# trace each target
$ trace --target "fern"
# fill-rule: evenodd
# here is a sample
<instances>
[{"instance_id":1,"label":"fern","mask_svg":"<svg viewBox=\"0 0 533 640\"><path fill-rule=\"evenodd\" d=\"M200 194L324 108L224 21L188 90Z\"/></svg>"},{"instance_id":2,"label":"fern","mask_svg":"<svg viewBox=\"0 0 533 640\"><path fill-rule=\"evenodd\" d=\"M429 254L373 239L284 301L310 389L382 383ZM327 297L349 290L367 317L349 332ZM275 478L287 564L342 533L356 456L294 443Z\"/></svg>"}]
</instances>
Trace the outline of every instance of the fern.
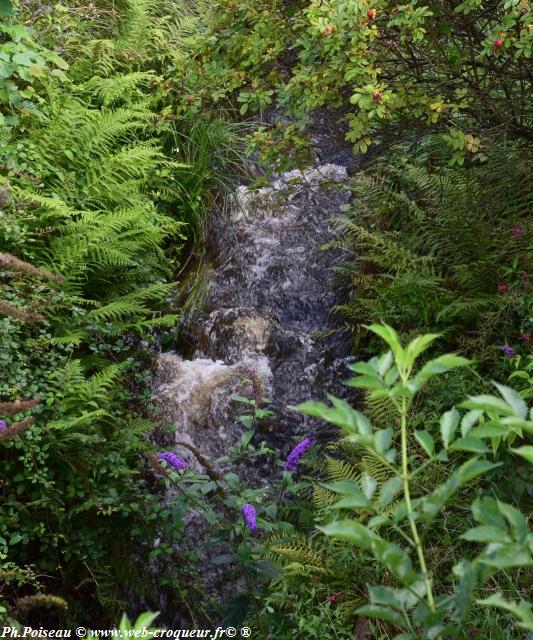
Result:
<instances>
[{"instance_id":1,"label":"fern","mask_svg":"<svg viewBox=\"0 0 533 640\"><path fill-rule=\"evenodd\" d=\"M530 175L532 169L530 156L522 151L509 151L506 162L502 161L501 150L487 149L486 161L483 165L454 168L424 164L424 146L419 161L407 160L402 156L386 165L378 163L370 170L357 176L355 183L356 197L351 213L338 223L342 244L352 250L356 257L337 270L338 282L351 295L337 308L353 326L354 342L360 340L362 324L383 321L396 325L405 332L420 330L446 331L447 339L457 344L470 344L475 355L489 356L492 346L516 331L527 322L526 306L522 303L532 285L520 276L530 270L532 225L529 212L533 203ZM425 143L433 159L440 156L436 139L431 137ZM509 292L504 297L496 290L500 281L509 281Z\"/></svg>"}]
</instances>

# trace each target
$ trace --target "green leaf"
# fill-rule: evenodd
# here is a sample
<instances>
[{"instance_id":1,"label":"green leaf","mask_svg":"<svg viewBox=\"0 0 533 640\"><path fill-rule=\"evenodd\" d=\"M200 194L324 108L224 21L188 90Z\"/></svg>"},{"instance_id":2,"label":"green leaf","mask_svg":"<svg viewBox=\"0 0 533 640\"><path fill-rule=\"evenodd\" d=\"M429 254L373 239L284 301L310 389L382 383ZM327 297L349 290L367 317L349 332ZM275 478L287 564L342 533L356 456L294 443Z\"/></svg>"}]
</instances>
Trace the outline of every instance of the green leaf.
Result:
<instances>
[{"instance_id":1,"label":"green leaf","mask_svg":"<svg viewBox=\"0 0 533 640\"><path fill-rule=\"evenodd\" d=\"M517 603L513 601L509 602L504 600L501 593L498 592L485 599L476 600L478 605L496 607L511 612L520 621L516 624L522 628L528 630L533 630L533 613L531 603L522 600Z\"/></svg>"},{"instance_id":2,"label":"green leaf","mask_svg":"<svg viewBox=\"0 0 533 640\"><path fill-rule=\"evenodd\" d=\"M493 422L489 422L473 429L470 432L469 438L488 438L506 436L510 434L510 429L506 427L499 423Z\"/></svg>"},{"instance_id":3,"label":"green leaf","mask_svg":"<svg viewBox=\"0 0 533 640\"><path fill-rule=\"evenodd\" d=\"M526 403L518 393L511 388L501 384L493 382L506 402L513 410L516 416L522 419L526 419L528 410Z\"/></svg>"},{"instance_id":4,"label":"green leaf","mask_svg":"<svg viewBox=\"0 0 533 640\"><path fill-rule=\"evenodd\" d=\"M497 501L497 505L500 512L507 520L511 526L512 531L515 533L516 539L519 544L524 544L528 537L529 531L527 522L525 517L517 508L507 503Z\"/></svg>"},{"instance_id":5,"label":"green leaf","mask_svg":"<svg viewBox=\"0 0 533 640\"><path fill-rule=\"evenodd\" d=\"M469 541L471 541L486 543L497 542L506 542L510 541L509 537L506 530L501 528L489 525L483 525L481 526L472 528L459 537Z\"/></svg>"},{"instance_id":6,"label":"green leaf","mask_svg":"<svg viewBox=\"0 0 533 640\"><path fill-rule=\"evenodd\" d=\"M463 357L452 354L445 354L426 363L416 376L414 381L416 386L420 387L429 379L434 376L445 373L455 368L467 366L472 363L471 361Z\"/></svg>"},{"instance_id":7,"label":"green leaf","mask_svg":"<svg viewBox=\"0 0 533 640\"><path fill-rule=\"evenodd\" d=\"M461 421L461 436L465 437L483 414L483 410L472 410L464 415Z\"/></svg>"},{"instance_id":8,"label":"green leaf","mask_svg":"<svg viewBox=\"0 0 533 640\"><path fill-rule=\"evenodd\" d=\"M450 443L454 438L455 432L459 423L460 417L460 413L455 408L453 408L442 415L440 421L440 428L442 440L445 448L448 449Z\"/></svg>"},{"instance_id":9,"label":"green leaf","mask_svg":"<svg viewBox=\"0 0 533 640\"><path fill-rule=\"evenodd\" d=\"M422 431L415 431L414 434L415 438L430 458L433 456L434 448L435 443L432 437L427 430Z\"/></svg>"},{"instance_id":10,"label":"green leaf","mask_svg":"<svg viewBox=\"0 0 533 640\"><path fill-rule=\"evenodd\" d=\"M398 612L386 607L378 605L366 605L355 610L355 614L360 616L384 620L398 626L402 627L406 627L405 621L399 612Z\"/></svg>"},{"instance_id":11,"label":"green leaf","mask_svg":"<svg viewBox=\"0 0 533 640\"><path fill-rule=\"evenodd\" d=\"M529 462L531 464L533 464L533 445L527 445L517 448L511 448L510 450L519 455Z\"/></svg>"},{"instance_id":12,"label":"green leaf","mask_svg":"<svg viewBox=\"0 0 533 640\"><path fill-rule=\"evenodd\" d=\"M374 324L366 327L366 328L382 338L388 345L391 349L398 363L402 362L404 354L397 332L390 326L384 323L382 324Z\"/></svg>"},{"instance_id":13,"label":"green leaf","mask_svg":"<svg viewBox=\"0 0 533 640\"><path fill-rule=\"evenodd\" d=\"M397 494L401 488L403 483L401 478L397 477L394 477L387 480L381 487L378 500L378 504L383 508L387 507L394 499Z\"/></svg>"},{"instance_id":14,"label":"green leaf","mask_svg":"<svg viewBox=\"0 0 533 640\"><path fill-rule=\"evenodd\" d=\"M333 504L331 508L336 509L358 509L365 508L367 509L372 507L370 501L362 494L358 496L348 496L343 498L334 504Z\"/></svg>"},{"instance_id":15,"label":"green leaf","mask_svg":"<svg viewBox=\"0 0 533 640\"><path fill-rule=\"evenodd\" d=\"M374 440L376 449L379 454L383 455L389 448L392 442L393 432L392 428L388 427L388 428L377 431L374 436Z\"/></svg>"},{"instance_id":16,"label":"green leaf","mask_svg":"<svg viewBox=\"0 0 533 640\"><path fill-rule=\"evenodd\" d=\"M460 438L451 445L450 450L457 451L465 451L475 453L483 454L489 451L488 447L480 440L472 437L467 437L463 438Z\"/></svg>"},{"instance_id":17,"label":"green leaf","mask_svg":"<svg viewBox=\"0 0 533 640\"><path fill-rule=\"evenodd\" d=\"M425 334L417 337L409 343L405 351L406 355L406 363L409 367L413 364L420 354L424 352L441 334Z\"/></svg>"},{"instance_id":18,"label":"green leaf","mask_svg":"<svg viewBox=\"0 0 533 640\"><path fill-rule=\"evenodd\" d=\"M332 483L325 483L321 485L331 491L348 497L349 502L345 500L335 504L335 508L359 508L372 506L370 502L363 494L358 484L353 480L347 479Z\"/></svg>"},{"instance_id":19,"label":"green leaf","mask_svg":"<svg viewBox=\"0 0 533 640\"><path fill-rule=\"evenodd\" d=\"M498 415L509 416L514 415L512 408L507 403L493 395L484 394L477 396L469 396L468 400L462 403L459 407L463 408L477 410L481 410L497 414Z\"/></svg>"},{"instance_id":20,"label":"green leaf","mask_svg":"<svg viewBox=\"0 0 533 640\"><path fill-rule=\"evenodd\" d=\"M457 478L461 484L465 484L482 475L502 465L499 463L492 463L488 461L474 457L462 464L456 472Z\"/></svg>"},{"instance_id":21,"label":"green leaf","mask_svg":"<svg viewBox=\"0 0 533 640\"><path fill-rule=\"evenodd\" d=\"M376 490L377 486L377 481L371 476L365 473L360 479L362 489L365 496L370 500L373 496Z\"/></svg>"},{"instance_id":22,"label":"green leaf","mask_svg":"<svg viewBox=\"0 0 533 640\"><path fill-rule=\"evenodd\" d=\"M351 520L337 520L323 527L318 527L324 534L333 537L342 539L353 544L369 551L371 550L372 540L376 534L368 530L365 526L358 522Z\"/></svg>"}]
</instances>

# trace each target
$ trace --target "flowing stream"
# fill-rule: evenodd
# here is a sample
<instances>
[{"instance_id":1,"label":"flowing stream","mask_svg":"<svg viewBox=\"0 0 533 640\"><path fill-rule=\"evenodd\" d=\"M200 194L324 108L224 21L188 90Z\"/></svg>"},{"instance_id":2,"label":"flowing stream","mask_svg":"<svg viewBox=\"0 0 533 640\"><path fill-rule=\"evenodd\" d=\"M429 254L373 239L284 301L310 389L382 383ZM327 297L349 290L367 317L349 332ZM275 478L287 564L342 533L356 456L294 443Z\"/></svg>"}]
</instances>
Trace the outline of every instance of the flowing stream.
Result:
<instances>
[{"instance_id":1,"label":"flowing stream","mask_svg":"<svg viewBox=\"0 0 533 640\"><path fill-rule=\"evenodd\" d=\"M284 455L294 442L294 436L306 434L312 427L307 419L286 408L306 399L323 397L324 391L336 390L342 377L347 346L344 339L332 333L339 321L330 313L335 301L332 282L333 268L343 259L339 250L321 248L336 238L330 222L349 199L349 192L342 187L347 178L346 169L340 165L326 164L305 171L296 170L275 177L269 186L256 191L240 186L229 214L218 223L216 247L218 265L209 286L207 307L213 310L195 323L196 349L191 360L175 352L162 353L159 358L155 389L162 417L176 426L177 452L191 455L179 443L192 446L213 462L239 439L242 428L235 424L235 412L243 409L230 399L236 393L243 392L243 380L254 376L260 380L264 396L271 398L276 416L268 421L267 443Z\"/></svg>"},{"instance_id":2,"label":"flowing stream","mask_svg":"<svg viewBox=\"0 0 533 640\"><path fill-rule=\"evenodd\" d=\"M336 301L333 287L334 267L343 261L343 252L327 246L337 238L331 220L340 215L342 205L350 201L350 192L346 189L347 171L341 164L324 163L303 171L297 170L272 177L268 187L255 190L240 186L228 213L215 219L212 230L214 271L207 294L207 310L194 324L194 350L191 358L170 350L159 355L154 388L162 419L174 425L176 436L174 449L200 471L205 471L205 459L217 470L217 458L227 454L230 447L239 441L243 427L236 419L243 407L231 399L236 394L253 395L250 379L255 381L255 392L272 400L270 407L275 414L258 425L254 443L264 442L284 458L300 437L311 435L328 438L319 422L292 411L289 407L305 400L324 398L325 391L346 397L342 381L348 376L345 368L349 346L347 335L338 331L340 321L330 312ZM207 552L201 562L203 590L220 598L231 595L231 587L224 586L223 572L207 569L211 558ZM251 487L268 487L273 474L280 471L270 458L260 458L244 479ZM202 530L200 524L188 520L190 548L201 546ZM242 475L242 468L229 468L226 462L224 471L235 470Z\"/></svg>"}]
</instances>

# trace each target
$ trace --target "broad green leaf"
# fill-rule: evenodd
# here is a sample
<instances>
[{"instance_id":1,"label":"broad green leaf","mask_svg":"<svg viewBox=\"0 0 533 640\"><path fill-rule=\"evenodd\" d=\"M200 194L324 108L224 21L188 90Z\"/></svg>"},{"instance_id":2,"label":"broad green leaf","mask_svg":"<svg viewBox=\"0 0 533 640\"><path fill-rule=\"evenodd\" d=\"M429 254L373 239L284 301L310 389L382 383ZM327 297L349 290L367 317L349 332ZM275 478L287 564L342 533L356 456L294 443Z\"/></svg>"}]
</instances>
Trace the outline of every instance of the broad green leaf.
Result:
<instances>
[{"instance_id":1,"label":"broad green leaf","mask_svg":"<svg viewBox=\"0 0 533 640\"><path fill-rule=\"evenodd\" d=\"M503 570L511 568L533 566L533 559L531 554L522 545L514 544L498 545L488 553L487 550L478 557L478 562L498 570Z\"/></svg>"},{"instance_id":2,"label":"broad green leaf","mask_svg":"<svg viewBox=\"0 0 533 640\"><path fill-rule=\"evenodd\" d=\"M497 414L498 415L509 416L513 415L513 410L507 403L493 395L483 394L484 395L473 396L469 396L468 400L462 403L459 407L463 408L477 410L481 410Z\"/></svg>"},{"instance_id":3,"label":"broad green leaf","mask_svg":"<svg viewBox=\"0 0 533 640\"><path fill-rule=\"evenodd\" d=\"M334 504L333 504L331 508L336 509L359 509L364 508L368 509L372 508L372 505L368 499L362 494L358 496L348 496L343 498Z\"/></svg>"},{"instance_id":4,"label":"broad green leaf","mask_svg":"<svg viewBox=\"0 0 533 640\"><path fill-rule=\"evenodd\" d=\"M460 538L471 541L487 543L496 542L510 542L510 539L505 529L488 525L483 525L468 530L467 532L460 536Z\"/></svg>"},{"instance_id":5,"label":"broad green leaf","mask_svg":"<svg viewBox=\"0 0 533 640\"><path fill-rule=\"evenodd\" d=\"M397 494L400 490L402 486L403 482L401 478L397 477L394 477L387 480L381 487L378 500L378 504L383 508L387 507L394 499Z\"/></svg>"},{"instance_id":6,"label":"broad green leaf","mask_svg":"<svg viewBox=\"0 0 533 640\"><path fill-rule=\"evenodd\" d=\"M405 351L406 357L406 365L411 366L422 352L423 353L441 334L426 334L417 337L409 343Z\"/></svg>"},{"instance_id":7,"label":"broad green leaf","mask_svg":"<svg viewBox=\"0 0 533 640\"><path fill-rule=\"evenodd\" d=\"M453 596L455 614L459 620L464 620L471 608L473 593L476 586L476 581L474 568L471 562L463 559L458 564L453 567L453 574L459 578L455 586Z\"/></svg>"},{"instance_id":8,"label":"broad green leaf","mask_svg":"<svg viewBox=\"0 0 533 640\"><path fill-rule=\"evenodd\" d=\"M355 434L359 433L358 424L361 421L356 412L348 403L342 400L335 398L335 406L331 407L321 402L305 402L295 407L296 410L307 415L318 417L343 429L349 434ZM329 398L333 401L333 397Z\"/></svg>"},{"instance_id":9,"label":"broad green leaf","mask_svg":"<svg viewBox=\"0 0 533 640\"><path fill-rule=\"evenodd\" d=\"M518 448L513 448L510 450L522 457L526 460L531 464L533 464L533 445L525 445Z\"/></svg>"},{"instance_id":10,"label":"broad green leaf","mask_svg":"<svg viewBox=\"0 0 533 640\"><path fill-rule=\"evenodd\" d=\"M460 438L451 445L450 450L457 451L464 451L481 454L485 453L489 451L488 447L484 444L482 440L471 437L466 437L464 438Z\"/></svg>"},{"instance_id":11,"label":"broad green leaf","mask_svg":"<svg viewBox=\"0 0 533 640\"><path fill-rule=\"evenodd\" d=\"M427 522L431 522L450 499L462 485L467 483L479 476L501 465L476 458L472 458L461 465L451 477L445 482L436 488L431 494L420 501L420 505L421 509L417 509L420 513L421 519Z\"/></svg>"},{"instance_id":12,"label":"broad green leaf","mask_svg":"<svg viewBox=\"0 0 533 640\"><path fill-rule=\"evenodd\" d=\"M382 324L374 324L366 327L366 328L382 338L388 345L391 349L397 362L401 363L404 352L397 333L392 327L384 323Z\"/></svg>"},{"instance_id":13,"label":"broad green leaf","mask_svg":"<svg viewBox=\"0 0 533 640\"><path fill-rule=\"evenodd\" d=\"M388 351L379 358L378 367L378 372L381 377L384 377L391 367L393 363L393 355L392 351Z\"/></svg>"},{"instance_id":14,"label":"broad green leaf","mask_svg":"<svg viewBox=\"0 0 533 640\"><path fill-rule=\"evenodd\" d=\"M355 610L356 615L387 621L397 626L404 627L406 626L405 621L400 613L386 607L377 605L366 605Z\"/></svg>"},{"instance_id":15,"label":"broad green leaf","mask_svg":"<svg viewBox=\"0 0 533 640\"><path fill-rule=\"evenodd\" d=\"M371 552L372 539L377 535L368 530L365 526L358 522L351 520L337 520L323 527L318 527L324 534L330 536L344 540Z\"/></svg>"},{"instance_id":16,"label":"broad green leaf","mask_svg":"<svg viewBox=\"0 0 533 640\"><path fill-rule=\"evenodd\" d=\"M457 471L456 474L460 483L465 484L478 477L502 465L499 463L492 463L483 459L479 459L475 457L462 464Z\"/></svg>"},{"instance_id":17,"label":"broad green leaf","mask_svg":"<svg viewBox=\"0 0 533 640\"><path fill-rule=\"evenodd\" d=\"M360 482L364 494L369 500L372 499L377 487L377 481L371 476L365 473L361 478Z\"/></svg>"},{"instance_id":18,"label":"broad green leaf","mask_svg":"<svg viewBox=\"0 0 533 640\"><path fill-rule=\"evenodd\" d=\"M433 456L434 448L435 443L432 437L427 430L422 431L415 431L414 435L417 441L421 446L430 458Z\"/></svg>"},{"instance_id":19,"label":"broad green leaf","mask_svg":"<svg viewBox=\"0 0 533 640\"><path fill-rule=\"evenodd\" d=\"M520 395L510 387L494 382L494 384L508 405L511 406L516 416L522 419L526 419L528 410L526 403Z\"/></svg>"},{"instance_id":20,"label":"broad green leaf","mask_svg":"<svg viewBox=\"0 0 533 640\"><path fill-rule=\"evenodd\" d=\"M499 592L484 599L477 600L477 604L485 606L497 607L510 612L519 620L518 625L522 628L528 630L533 630L533 617L532 604L523 600L518 602L504 600L501 593Z\"/></svg>"},{"instance_id":21,"label":"broad green leaf","mask_svg":"<svg viewBox=\"0 0 533 640\"><path fill-rule=\"evenodd\" d=\"M487 496L480 499L476 499L471 505L471 509L474 517L477 522L499 528L505 529L505 521L498 507L497 501L493 498Z\"/></svg>"},{"instance_id":22,"label":"broad green leaf","mask_svg":"<svg viewBox=\"0 0 533 640\"><path fill-rule=\"evenodd\" d=\"M472 410L464 415L461 421L461 425L460 429L462 437L465 437L483 414L483 410Z\"/></svg>"},{"instance_id":23,"label":"broad green leaf","mask_svg":"<svg viewBox=\"0 0 533 640\"><path fill-rule=\"evenodd\" d=\"M359 486L355 480L347 479L331 483L324 483L321 485L329 490L342 495L353 495L355 496L362 495L361 490Z\"/></svg>"},{"instance_id":24,"label":"broad green leaf","mask_svg":"<svg viewBox=\"0 0 533 640\"><path fill-rule=\"evenodd\" d=\"M373 377L366 375L361 375L354 378L348 379L344 384L351 387L358 388L364 388L380 390L384 389L383 383L378 376Z\"/></svg>"},{"instance_id":25,"label":"broad green leaf","mask_svg":"<svg viewBox=\"0 0 533 640\"><path fill-rule=\"evenodd\" d=\"M527 521L523 514L516 508L508 503L497 501L497 505L500 512L507 520L511 526L511 528L516 537L517 543L524 544L527 539L529 532Z\"/></svg>"},{"instance_id":26,"label":"broad green leaf","mask_svg":"<svg viewBox=\"0 0 533 640\"><path fill-rule=\"evenodd\" d=\"M392 428L388 427L388 428L377 431L374 435L374 440L376 449L379 454L383 455L389 448L392 442L393 432Z\"/></svg>"},{"instance_id":27,"label":"broad green leaf","mask_svg":"<svg viewBox=\"0 0 533 640\"><path fill-rule=\"evenodd\" d=\"M460 418L460 413L454 408L453 408L442 415L440 421L440 430L443 443L445 448L448 449L451 441L453 441L454 437Z\"/></svg>"},{"instance_id":28,"label":"broad green leaf","mask_svg":"<svg viewBox=\"0 0 533 640\"><path fill-rule=\"evenodd\" d=\"M508 428L499 423L495 422L489 422L473 429L470 432L468 438L490 438L503 436L507 436L512 431Z\"/></svg>"},{"instance_id":29,"label":"broad green leaf","mask_svg":"<svg viewBox=\"0 0 533 640\"><path fill-rule=\"evenodd\" d=\"M418 373L415 378L414 383L420 387L429 379L434 376L447 372L455 368L467 366L472 363L471 361L463 357L452 354L445 354L426 363Z\"/></svg>"}]
</instances>

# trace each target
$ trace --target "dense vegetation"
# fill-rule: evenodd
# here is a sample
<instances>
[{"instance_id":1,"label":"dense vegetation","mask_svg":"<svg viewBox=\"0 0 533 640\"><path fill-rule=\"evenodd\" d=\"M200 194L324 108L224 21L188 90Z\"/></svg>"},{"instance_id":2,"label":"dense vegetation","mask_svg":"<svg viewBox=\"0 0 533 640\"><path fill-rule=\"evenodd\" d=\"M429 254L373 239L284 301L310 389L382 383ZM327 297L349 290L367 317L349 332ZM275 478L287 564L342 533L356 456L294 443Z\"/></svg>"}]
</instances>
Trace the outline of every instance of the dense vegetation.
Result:
<instances>
[{"instance_id":1,"label":"dense vegetation","mask_svg":"<svg viewBox=\"0 0 533 640\"><path fill-rule=\"evenodd\" d=\"M1 337L0 422L0 616L40 624L112 624L131 598L157 606L149 591L163 588L172 605L188 610L192 624L206 614L236 625L245 622L262 638L520 638L533 628L531 603L533 540L526 521L533 494L533 414L525 403L533 397L532 312L531 64L533 13L528 0L450 0L398 3L393 0L216 0L212 3L159 0L74 0L50 6L36 0L0 1L0 150L2 169L0 204ZM350 383L365 395L360 412L332 397L332 405L308 402L299 409L339 427L339 439L320 449L309 439L294 453L268 497L231 474L221 478L180 470L178 460L153 457L166 434L150 412L150 345L174 327L181 312L176 282L181 263L203 246L205 211L239 169L242 125L221 117L221 109L238 121L274 108L285 114L272 127L256 126L247 141L268 171L311 162L307 129L317 108L333 113L356 153L368 152L350 186L355 196L340 220L340 242L351 256L335 276L342 302L338 309L359 360ZM219 561L230 564L243 587L229 603L212 603L194 581L195 555L177 557L174 548L188 507L201 508L217 542L233 549ZM250 433L268 411L253 392L241 421L248 428L239 447L227 455L245 462L269 453L252 449ZM180 483L174 505L163 506L158 489ZM147 558L161 563L147 573ZM307 453L304 475L297 463Z\"/></svg>"}]
</instances>

